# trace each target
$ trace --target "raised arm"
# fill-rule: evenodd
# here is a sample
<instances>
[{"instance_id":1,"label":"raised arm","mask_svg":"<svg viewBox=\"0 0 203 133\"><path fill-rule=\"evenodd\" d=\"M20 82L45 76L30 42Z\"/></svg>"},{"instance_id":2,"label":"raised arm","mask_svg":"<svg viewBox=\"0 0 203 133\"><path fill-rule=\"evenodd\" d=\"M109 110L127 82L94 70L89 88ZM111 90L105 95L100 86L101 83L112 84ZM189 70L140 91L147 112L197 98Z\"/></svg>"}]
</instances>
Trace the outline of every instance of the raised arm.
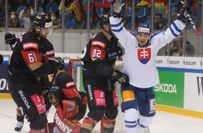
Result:
<instances>
[{"instance_id":1,"label":"raised arm","mask_svg":"<svg viewBox=\"0 0 203 133\"><path fill-rule=\"evenodd\" d=\"M157 41L159 42L155 44L159 45L159 48L163 47L167 44L169 43L174 39L180 35L185 26L185 24L178 19L176 19L166 30L159 33L153 35L151 40L152 42L154 41L158 42Z\"/></svg>"},{"instance_id":2,"label":"raised arm","mask_svg":"<svg viewBox=\"0 0 203 133\"><path fill-rule=\"evenodd\" d=\"M181 34L181 33L185 27L188 21L189 22L191 23L192 20L189 19L191 19L190 14L191 14L190 7L185 7L181 2L179 9L179 11L177 15L176 20L174 20L170 26L164 31L163 31L156 35L152 36L152 41L155 40L159 42L158 44L160 47L160 48L164 46L170 42L175 38Z\"/></svg>"},{"instance_id":3,"label":"raised arm","mask_svg":"<svg viewBox=\"0 0 203 133\"><path fill-rule=\"evenodd\" d=\"M128 43L127 42L131 39L135 39L135 37L128 31L126 29L123 25L122 16L123 18L124 12L123 14L124 4L122 3L118 0L114 0L112 3L113 10L113 14L111 18L110 16L110 22L112 30L116 36L118 39L119 37L119 41L124 48L125 48Z\"/></svg>"}]
</instances>

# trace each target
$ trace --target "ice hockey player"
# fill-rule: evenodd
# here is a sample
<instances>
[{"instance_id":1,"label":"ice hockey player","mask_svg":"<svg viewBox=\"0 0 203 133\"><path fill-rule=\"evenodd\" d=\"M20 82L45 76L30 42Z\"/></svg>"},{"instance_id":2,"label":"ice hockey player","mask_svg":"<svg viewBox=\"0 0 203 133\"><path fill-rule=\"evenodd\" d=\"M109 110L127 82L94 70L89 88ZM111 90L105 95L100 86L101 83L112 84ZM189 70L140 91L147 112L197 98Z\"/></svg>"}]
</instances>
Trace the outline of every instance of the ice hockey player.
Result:
<instances>
[{"instance_id":1,"label":"ice hockey player","mask_svg":"<svg viewBox=\"0 0 203 133\"><path fill-rule=\"evenodd\" d=\"M114 67L117 57L122 56L122 50L118 43L118 39L115 36L111 31L109 20L109 15L105 14L100 19L101 31L96 34L88 43L83 52L84 56L83 59L84 64L83 69L84 78L83 82L87 95L89 111L86 118L83 120L81 128L81 133L91 133L96 124L102 119L102 126L105 133L112 133L114 130L116 117L118 112L117 108L118 104L118 98L115 89L114 84L113 77L118 77L117 79L123 77L128 78L118 71L114 71Z\"/></svg>"},{"instance_id":2,"label":"ice hockey player","mask_svg":"<svg viewBox=\"0 0 203 133\"><path fill-rule=\"evenodd\" d=\"M43 84L44 77L53 72L56 71L61 64L56 58L48 58L53 56L52 53L54 53L53 48L51 44L46 38L49 33L51 33L52 27L52 22L50 18L46 15L37 15L33 17L33 23L29 31L23 34L21 43L13 47L13 51L10 62L8 72L8 76L9 90L11 94L13 99L19 108L22 112L22 114L25 114L27 118L30 123L30 129L29 133L43 133L46 122L46 114L45 116L46 110L45 103L43 95L43 89L44 85Z\"/></svg>"},{"instance_id":3,"label":"ice hockey player","mask_svg":"<svg viewBox=\"0 0 203 133\"><path fill-rule=\"evenodd\" d=\"M177 17L167 29L157 34L152 35L150 26L146 23L141 23L137 28L137 35L135 36L133 35L123 27L122 19L123 15L122 11L124 6L121 0L114 0L112 3L113 10L113 14L110 18L110 22L111 24L112 30L125 50L126 52L124 59L124 71L129 77L129 85L125 86L122 86L122 111L124 112L125 132L128 133L142 133L144 129L148 128L152 122L152 120L155 115L156 110L155 109L155 96L153 90L153 86L157 85L159 82L158 72L156 67L155 60L158 51L167 44L171 42L175 38L179 35L184 28L186 24L187 18L186 14L187 10L183 7L181 8Z\"/></svg>"},{"instance_id":4,"label":"ice hockey player","mask_svg":"<svg viewBox=\"0 0 203 133\"><path fill-rule=\"evenodd\" d=\"M52 86L49 93L49 97L50 101L56 108L56 113L54 117L54 125L53 132L56 133L79 133L80 131L80 125L79 120L84 117L84 116L86 112L87 98L85 93L84 92L80 92L78 91L74 82L72 78L63 70L59 70L55 73L51 75L49 79L52 81ZM50 122L48 126L52 126Z\"/></svg>"}]
</instances>

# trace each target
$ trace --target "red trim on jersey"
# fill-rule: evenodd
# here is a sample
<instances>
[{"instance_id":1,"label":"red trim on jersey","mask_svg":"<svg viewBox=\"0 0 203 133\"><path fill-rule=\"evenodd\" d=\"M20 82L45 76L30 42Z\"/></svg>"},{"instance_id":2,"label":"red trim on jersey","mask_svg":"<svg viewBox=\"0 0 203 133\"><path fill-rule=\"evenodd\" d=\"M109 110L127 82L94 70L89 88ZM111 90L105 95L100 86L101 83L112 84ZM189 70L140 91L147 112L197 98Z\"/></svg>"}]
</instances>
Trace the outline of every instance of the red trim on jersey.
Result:
<instances>
[{"instance_id":1,"label":"red trim on jersey","mask_svg":"<svg viewBox=\"0 0 203 133\"><path fill-rule=\"evenodd\" d=\"M104 43L100 41L93 41L92 44L92 46L99 46L103 48L107 47L106 46L105 43Z\"/></svg>"},{"instance_id":2,"label":"red trim on jersey","mask_svg":"<svg viewBox=\"0 0 203 133\"><path fill-rule=\"evenodd\" d=\"M46 56L54 55L54 50L51 50L46 52Z\"/></svg>"},{"instance_id":3,"label":"red trim on jersey","mask_svg":"<svg viewBox=\"0 0 203 133\"><path fill-rule=\"evenodd\" d=\"M69 88L75 86L75 84L73 80L72 82L68 82L66 83L66 87Z\"/></svg>"},{"instance_id":4,"label":"red trim on jersey","mask_svg":"<svg viewBox=\"0 0 203 133\"><path fill-rule=\"evenodd\" d=\"M23 50L26 50L31 48L36 49L38 49L39 46L38 43L31 42L27 42L23 44Z\"/></svg>"},{"instance_id":5,"label":"red trim on jersey","mask_svg":"<svg viewBox=\"0 0 203 133\"><path fill-rule=\"evenodd\" d=\"M46 62L47 64L49 60L55 57L55 53L54 50L49 50L51 51L47 51L46 54Z\"/></svg>"},{"instance_id":6,"label":"red trim on jersey","mask_svg":"<svg viewBox=\"0 0 203 133\"><path fill-rule=\"evenodd\" d=\"M63 89L64 94L67 98L71 98L80 97L80 95L76 89L74 88L76 87L74 87L67 89Z\"/></svg>"}]
</instances>

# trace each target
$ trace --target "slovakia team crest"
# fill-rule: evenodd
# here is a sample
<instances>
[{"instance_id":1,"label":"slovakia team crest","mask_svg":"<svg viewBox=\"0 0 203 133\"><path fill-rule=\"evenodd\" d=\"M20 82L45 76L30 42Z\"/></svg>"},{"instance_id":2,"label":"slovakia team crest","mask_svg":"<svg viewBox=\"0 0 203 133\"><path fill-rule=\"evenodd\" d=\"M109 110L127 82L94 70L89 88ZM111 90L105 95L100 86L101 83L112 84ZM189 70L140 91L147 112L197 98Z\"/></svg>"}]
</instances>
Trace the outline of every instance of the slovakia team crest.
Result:
<instances>
[{"instance_id":1,"label":"slovakia team crest","mask_svg":"<svg viewBox=\"0 0 203 133\"><path fill-rule=\"evenodd\" d=\"M138 58L141 63L145 64L150 60L151 56L151 48L138 48L137 50Z\"/></svg>"}]
</instances>

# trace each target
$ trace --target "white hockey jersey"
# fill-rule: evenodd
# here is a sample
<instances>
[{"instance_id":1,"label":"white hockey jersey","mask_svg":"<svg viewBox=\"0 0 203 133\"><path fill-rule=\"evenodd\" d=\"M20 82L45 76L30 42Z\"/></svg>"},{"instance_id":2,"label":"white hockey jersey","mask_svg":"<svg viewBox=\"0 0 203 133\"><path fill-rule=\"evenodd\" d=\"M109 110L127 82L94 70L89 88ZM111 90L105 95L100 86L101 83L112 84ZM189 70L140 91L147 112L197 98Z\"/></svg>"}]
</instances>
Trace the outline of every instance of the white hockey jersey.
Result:
<instances>
[{"instance_id":1,"label":"white hockey jersey","mask_svg":"<svg viewBox=\"0 0 203 133\"><path fill-rule=\"evenodd\" d=\"M136 87L143 88L147 88L152 87L160 82L159 81L158 71L156 67L155 60L157 54L159 50L160 49L164 46L170 42L179 35L184 28L186 26L179 20L175 20L166 30L156 34L151 37L151 43L152 44L147 47L139 47L138 44L136 37L133 35L123 27L122 19L118 18L110 17L110 21L112 29L112 30L119 40L119 41L124 48L125 50L124 61L124 65L123 72L124 72L128 75L130 80L130 84Z\"/></svg>"}]
</instances>

